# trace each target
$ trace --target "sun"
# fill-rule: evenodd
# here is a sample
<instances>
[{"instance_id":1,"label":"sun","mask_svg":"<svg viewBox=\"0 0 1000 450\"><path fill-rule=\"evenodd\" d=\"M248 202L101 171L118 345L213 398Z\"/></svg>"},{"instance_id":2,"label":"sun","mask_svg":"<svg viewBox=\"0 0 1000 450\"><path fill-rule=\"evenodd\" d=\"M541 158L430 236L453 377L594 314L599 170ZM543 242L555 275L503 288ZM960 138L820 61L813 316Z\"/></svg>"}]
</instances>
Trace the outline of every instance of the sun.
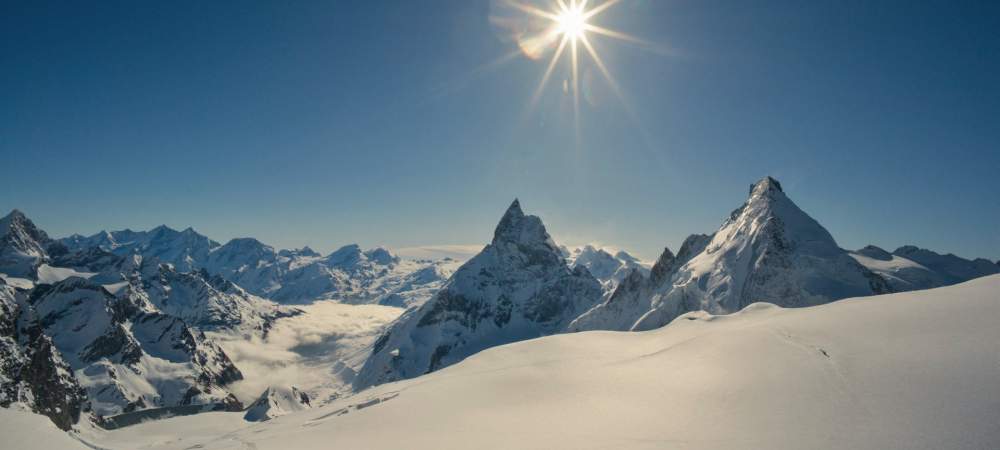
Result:
<instances>
[{"instance_id":1,"label":"sun","mask_svg":"<svg viewBox=\"0 0 1000 450\"><path fill-rule=\"evenodd\" d=\"M566 61L569 74L561 81L562 91L571 97L575 137L579 148L580 134L581 64L589 64L601 75L634 122L639 121L619 85L608 69L593 42L595 38L608 38L640 46L648 50L659 47L644 40L623 32L604 27L595 23L603 14L625 0L490 0L496 2L497 8L491 15L491 23L509 31L517 48L490 65L513 60L522 55L533 61L542 61L545 54L551 54L539 82L532 95L524 112L526 117L533 110L560 61Z\"/></svg>"},{"instance_id":2,"label":"sun","mask_svg":"<svg viewBox=\"0 0 1000 450\"><path fill-rule=\"evenodd\" d=\"M569 39L578 40L583 36L587 24L583 9L583 5L572 4L570 5L560 5L561 10L555 17L556 27L556 31Z\"/></svg>"},{"instance_id":3,"label":"sun","mask_svg":"<svg viewBox=\"0 0 1000 450\"><path fill-rule=\"evenodd\" d=\"M574 123L579 136L580 94L580 53L586 53L593 64L631 115L631 109L625 99L619 86L599 55L592 41L592 36L599 36L646 46L646 42L625 33L600 26L592 22L599 16L624 0L495 0L515 12L514 17L522 16L533 20L528 23L541 25L533 32L524 32L521 26L510 26L515 32L518 50L507 57L522 54L533 60L541 59L543 54L552 51L552 55L528 105L528 112L534 107L563 55L567 54L569 75L563 82L564 91L572 96ZM496 19L499 23L522 24L518 20Z\"/></svg>"}]
</instances>

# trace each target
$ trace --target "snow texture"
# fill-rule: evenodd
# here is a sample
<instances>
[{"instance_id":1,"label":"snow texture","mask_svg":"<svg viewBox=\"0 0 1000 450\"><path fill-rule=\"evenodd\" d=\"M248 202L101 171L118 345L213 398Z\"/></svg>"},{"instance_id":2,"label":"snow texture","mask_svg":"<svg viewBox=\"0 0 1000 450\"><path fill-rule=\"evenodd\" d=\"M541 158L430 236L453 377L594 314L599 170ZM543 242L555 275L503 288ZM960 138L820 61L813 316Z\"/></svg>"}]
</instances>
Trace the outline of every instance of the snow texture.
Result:
<instances>
[{"instance_id":1,"label":"snow texture","mask_svg":"<svg viewBox=\"0 0 1000 450\"><path fill-rule=\"evenodd\" d=\"M295 412L310 409L311 405L309 397L306 393L293 386L272 386L267 388L247 410L244 415L245 420L253 422L265 421Z\"/></svg>"},{"instance_id":2,"label":"snow texture","mask_svg":"<svg viewBox=\"0 0 1000 450\"><path fill-rule=\"evenodd\" d=\"M993 449L1000 440L1000 395L996 351L1000 328L994 325L1000 312L1000 274L949 287L845 300L815 307L785 309L760 301L736 313L718 317L702 311L685 314L666 327L644 333L594 332L556 335L492 348L447 368L415 379L383 385L316 409L299 412L247 427L240 414L213 413L158 421L111 432L91 432L83 438L107 449L243 449L411 448L544 449L599 448L646 449L660 448L711 449L751 448L782 449Z\"/></svg>"},{"instance_id":3,"label":"snow texture","mask_svg":"<svg viewBox=\"0 0 1000 450\"><path fill-rule=\"evenodd\" d=\"M891 291L886 281L863 266L838 246L826 229L800 209L785 195L779 182L771 177L766 177L750 187L750 198L734 212L709 239L692 236L682 249L694 256L684 255L683 264L677 264L666 254L653 270L659 279L647 284L635 280L619 295L614 294L595 311L591 311L571 326L571 330L610 329L651 330L665 325L680 315L690 311L706 311L717 315L739 311L751 303L764 300L786 307L812 306L847 297L885 293ZM648 307L647 311L630 324L636 311Z\"/></svg>"},{"instance_id":4,"label":"snow texture","mask_svg":"<svg viewBox=\"0 0 1000 450\"><path fill-rule=\"evenodd\" d=\"M503 344L559 332L574 318L594 305L601 297L600 283L583 267L569 268L557 246L538 217L525 215L516 199L510 206L496 227L493 240L483 251L462 265L435 296L418 308L408 311L374 344L372 354L361 370L354 387L361 388L396 380L415 377L451 365L481 350Z\"/></svg>"}]
</instances>

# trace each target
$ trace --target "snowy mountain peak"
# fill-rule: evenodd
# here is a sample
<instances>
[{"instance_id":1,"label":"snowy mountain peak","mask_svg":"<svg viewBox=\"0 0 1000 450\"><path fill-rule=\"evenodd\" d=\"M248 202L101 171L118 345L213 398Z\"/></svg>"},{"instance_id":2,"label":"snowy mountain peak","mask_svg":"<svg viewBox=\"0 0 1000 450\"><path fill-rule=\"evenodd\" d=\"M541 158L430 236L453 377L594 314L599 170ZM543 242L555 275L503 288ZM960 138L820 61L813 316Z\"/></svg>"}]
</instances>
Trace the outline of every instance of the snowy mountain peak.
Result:
<instances>
[{"instance_id":1,"label":"snowy mountain peak","mask_svg":"<svg viewBox=\"0 0 1000 450\"><path fill-rule=\"evenodd\" d=\"M13 233L26 233L35 238L41 238L48 239L48 236L42 231L38 229L35 225L24 213L17 209L13 209L8 215L0 219L0 236L4 236Z\"/></svg>"},{"instance_id":2,"label":"snowy mountain peak","mask_svg":"<svg viewBox=\"0 0 1000 450\"><path fill-rule=\"evenodd\" d=\"M245 420L253 422L265 421L295 412L304 410L312 407L309 396L304 392L294 386L269 386L247 410L244 416Z\"/></svg>"},{"instance_id":3,"label":"snowy mountain peak","mask_svg":"<svg viewBox=\"0 0 1000 450\"><path fill-rule=\"evenodd\" d=\"M383 247L376 247L366 251L363 253L368 260L381 265L387 265L394 264L399 262L399 257L393 254L387 249Z\"/></svg>"},{"instance_id":4,"label":"snowy mountain peak","mask_svg":"<svg viewBox=\"0 0 1000 450\"><path fill-rule=\"evenodd\" d=\"M208 257L208 261L204 263L211 270L228 276L236 272L249 268L253 268L264 262L272 262L278 257L273 247L264 244L253 238L234 238L222 246L212 250Z\"/></svg>"},{"instance_id":5,"label":"snowy mountain peak","mask_svg":"<svg viewBox=\"0 0 1000 450\"><path fill-rule=\"evenodd\" d=\"M887 251L881 248L874 245L868 245L854 252L877 260L885 261L889 261L893 259L893 255Z\"/></svg>"},{"instance_id":6,"label":"snowy mountain peak","mask_svg":"<svg viewBox=\"0 0 1000 450\"><path fill-rule=\"evenodd\" d=\"M1000 272L995 264L985 259L968 260L952 254L941 254L911 245L907 245L896 249L892 254L915 262L939 274L945 278L947 285L975 278Z\"/></svg>"},{"instance_id":7,"label":"snowy mountain peak","mask_svg":"<svg viewBox=\"0 0 1000 450\"><path fill-rule=\"evenodd\" d=\"M826 229L792 202L785 194L779 182L770 176L752 185L748 201L733 212L713 235L691 235L684 243L676 256L666 249L652 270L648 283L625 283L605 302L579 318L571 326L571 330L610 329L647 330L660 327L686 312L704 310L714 314L724 314L738 311L752 303L764 300L785 307L816 305L847 297L884 293L890 290L885 280L860 264L838 245Z\"/></svg>"},{"instance_id":8,"label":"snowy mountain peak","mask_svg":"<svg viewBox=\"0 0 1000 450\"><path fill-rule=\"evenodd\" d=\"M559 247L551 240L539 217L524 215L516 199L497 226L493 242L459 268L440 291L423 305L404 314L374 344L372 354L355 380L355 388L359 389L382 383L416 376L445 367L486 348L562 331L571 320L593 306L602 296L601 286L585 267L579 265L570 270Z\"/></svg>"},{"instance_id":9,"label":"snowy mountain peak","mask_svg":"<svg viewBox=\"0 0 1000 450\"><path fill-rule=\"evenodd\" d=\"M506 211L495 230L492 246L504 247L507 243L519 246L534 246L541 245L551 248L552 252L561 259L562 253L547 232L540 218L532 215L524 215L519 202L516 198Z\"/></svg>"},{"instance_id":10,"label":"snowy mountain peak","mask_svg":"<svg viewBox=\"0 0 1000 450\"><path fill-rule=\"evenodd\" d=\"M641 262L636 258L630 254L623 250L620 250L614 254L615 258L626 262L639 264Z\"/></svg>"},{"instance_id":11,"label":"snowy mountain peak","mask_svg":"<svg viewBox=\"0 0 1000 450\"><path fill-rule=\"evenodd\" d=\"M676 260L676 257L668 247L664 247L664 249L660 256L654 264L650 273L653 280L664 282L674 267L673 267Z\"/></svg>"},{"instance_id":12,"label":"snowy mountain peak","mask_svg":"<svg viewBox=\"0 0 1000 450\"><path fill-rule=\"evenodd\" d=\"M767 176L750 186L750 197L784 192L779 181L770 176Z\"/></svg>"},{"instance_id":13,"label":"snowy mountain peak","mask_svg":"<svg viewBox=\"0 0 1000 450\"><path fill-rule=\"evenodd\" d=\"M505 216L507 215L524 216L524 214L519 203L519 199L515 198L511 204L505 212Z\"/></svg>"},{"instance_id":14,"label":"snowy mountain peak","mask_svg":"<svg viewBox=\"0 0 1000 450\"><path fill-rule=\"evenodd\" d=\"M65 248L51 240L47 234L39 228L19 210L16 209L0 220L0 272L19 277L35 278L37 267L49 259L49 250L58 253L65 253Z\"/></svg>"},{"instance_id":15,"label":"snowy mountain peak","mask_svg":"<svg viewBox=\"0 0 1000 450\"><path fill-rule=\"evenodd\" d=\"M9 214L0 219L0 234L6 234L12 225L17 222L21 222L27 220L27 218L24 213L17 209L13 209Z\"/></svg>"},{"instance_id":16,"label":"snowy mountain peak","mask_svg":"<svg viewBox=\"0 0 1000 450\"><path fill-rule=\"evenodd\" d=\"M363 253L359 245L357 244L348 244L334 251L327 257L327 261L330 265L339 266L351 265L361 260Z\"/></svg>"},{"instance_id":17,"label":"snowy mountain peak","mask_svg":"<svg viewBox=\"0 0 1000 450\"><path fill-rule=\"evenodd\" d=\"M829 232L788 198L777 181L769 176L753 185L749 200L732 214L709 240L707 236L689 238L682 253L696 253L673 274L668 285L661 287L653 297L651 311L636 323L634 328L643 330L660 327L684 312L702 309L714 314L731 313L762 299L785 307L815 305L846 297L879 294L889 290L885 280L863 267L838 246Z\"/></svg>"}]
</instances>

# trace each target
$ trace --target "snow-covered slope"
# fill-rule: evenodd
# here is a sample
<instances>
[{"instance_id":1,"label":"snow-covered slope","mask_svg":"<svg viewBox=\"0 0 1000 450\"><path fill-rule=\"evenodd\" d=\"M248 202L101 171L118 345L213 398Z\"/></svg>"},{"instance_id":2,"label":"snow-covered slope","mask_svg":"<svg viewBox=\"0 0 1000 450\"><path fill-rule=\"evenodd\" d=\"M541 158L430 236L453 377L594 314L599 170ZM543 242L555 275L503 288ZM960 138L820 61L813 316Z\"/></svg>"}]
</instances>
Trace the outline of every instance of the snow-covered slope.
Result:
<instances>
[{"instance_id":1,"label":"snow-covered slope","mask_svg":"<svg viewBox=\"0 0 1000 450\"><path fill-rule=\"evenodd\" d=\"M634 269L647 276L649 271L647 266L637 259L624 251L618 251L613 254L607 250L589 245L580 247L570 249L564 246L561 248L569 266L574 269L578 265L586 268L600 282L605 293L610 294L623 279Z\"/></svg>"},{"instance_id":2,"label":"snow-covered slope","mask_svg":"<svg viewBox=\"0 0 1000 450\"><path fill-rule=\"evenodd\" d=\"M37 323L63 356L87 393L91 408L98 416L109 416L146 408L194 404L223 403L239 408L239 402L223 386L243 377L223 351L200 332L189 328L182 320L158 311L141 290L128 288L118 297L112 295L101 286L79 277L72 277L52 285L40 285L31 292L32 321Z\"/></svg>"},{"instance_id":3,"label":"snow-covered slope","mask_svg":"<svg viewBox=\"0 0 1000 450\"><path fill-rule=\"evenodd\" d=\"M320 300L333 300L351 303L374 303L398 306L417 306L431 297L460 263L452 259L434 260L403 260L380 246L365 251L355 244L344 246L324 258L309 248L279 251L253 238L237 238L221 245L189 228L179 232L164 225L147 232L128 230L98 233L89 237L76 235L60 240L75 254L90 254L93 260L101 252L122 256L138 254L146 260L154 260L172 265L178 273L202 270L232 282L254 295L285 303L302 304Z\"/></svg>"},{"instance_id":4,"label":"snow-covered slope","mask_svg":"<svg viewBox=\"0 0 1000 450\"><path fill-rule=\"evenodd\" d=\"M116 450L146 446L153 449L262 449L391 448L563 449L580 448L789 449L988 449L1000 442L1000 394L996 350L1000 329L994 325L1000 313L1000 276L995 275L944 288L845 300L817 307L785 309L759 302L734 315L714 316L704 312L688 313L664 328L642 333L594 332L558 335L492 348L449 368L415 379L383 385L318 409L291 414L248 428L238 414L213 413L161 421L84 437L99 446Z\"/></svg>"},{"instance_id":5,"label":"snow-covered slope","mask_svg":"<svg viewBox=\"0 0 1000 450\"><path fill-rule=\"evenodd\" d=\"M893 290L899 292L945 286L991 274L1000 273L1000 268L985 259L967 260L951 254L943 255L913 246L904 246L891 253L872 245L850 253L853 258L873 272L885 278Z\"/></svg>"},{"instance_id":6,"label":"snow-covered slope","mask_svg":"<svg viewBox=\"0 0 1000 450\"><path fill-rule=\"evenodd\" d=\"M149 299L159 310L179 318L192 325L204 330L216 330L221 329L238 330L248 334L267 332L275 319L298 313L296 309L281 306L273 302L248 293L240 287L218 276L213 276L204 271L178 273L171 265L150 263L148 264L144 263L140 270L141 277L132 276L132 280L138 279L134 286L142 289Z\"/></svg>"},{"instance_id":7,"label":"snow-covered slope","mask_svg":"<svg viewBox=\"0 0 1000 450\"><path fill-rule=\"evenodd\" d=\"M138 231L126 230L110 232L104 231L88 237L75 235L59 240L72 252L83 250L94 247L119 255L139 254L146 259L156 259L162 262L171 264L180 271L185 272L200 268L212 250L217 248L221 245L190 228L180 231L161 225L149 231Z\"/></svg>"},{"instance_id":8,"label":"snow-covered slope","mask_svg":"<svg viewBox=\"0 0 1000 450\"><path fill-rule=\"evenodd\" d=\"M863 266L838 246L830 234L817 222L800 209L786 196L777 180L767 176L750 187L750 196L746 203L736 210L709 239L693 237L683 264L662 265L658 278L663 281L649 284L631 283L618 299L613 294L601 311L588 312L594 318L583 318L572 326L576 330L601 329L611 325L613 329L647 330L661 327L685 312L702 310L717 314L737 311L754 302L766 300L785 307L810 306L848 297L878 294L890 291L886 281ZM628 297L630 305L622 309L624 317L614 317L612 303ZM649 309L625 329L637 309L645 306L646 297L649 301Z\"/></svg>"},{"instance_id":9,"label":"snow-covered slope","mask_svg":"<svg viewBox=\"0 0 1000 450\"><path fill-rule=\"evenodd\" d=\"M571 320L594 305L601 297L600 283L584 268L570 269L539 218L524 215L516 199L510 206L496 228L492 242L480 253L461 266L435 296L420 307L404 314L374 345L372 354L354 382L357 388L413 377L445 367L479 351L494 346L562 331Z\"/></svg>"},{"instance_id":10,"label":"snow-covered slope","mask_svg":"<svg viewBox=\"0 0 1000 450\"><path fill-rule=\"evenodd\" d=\"M280 257L273 247L264 244L254 238L235 238L210 253L206 261L199 262L199 266L204 268L211 273L219 275L226 279L235 283L257 295L267 295L273 292L281 286L281 277L285 270L285 265L278 263L280 258L286 261L292 259L287 257Z\"/></svg>"},{"instance_id":11,"label":"snow-covered slope","mask_svg":"<svg viewBox=\"0 0 1000 450\"><path fill-rule=\"evenodd\" d=\"M870 245L849 254L858 262L873 272L883 277L895 292L900 292L937 287L955 283L949 283L938 273L922 265L904 257L891 254L876 246Z\"/></svg>"},{"instance_id":12,"label":"snow-covered slope","mask_svg":"<svg viewBox=\"0 0 1000 450\"><path fill-rule=\"evenodd\" d=\"M273 291L270 296L277 301L288 303L306 303L317 300L335 300L347 303L369 303L408 307L422 304L436 292L459 265L457 261L450 259L432 261L428 260L403 260L381 246L363 251L358 245L352 244L339 249L324 258L314 258L293 266L283 273L279 288Z\"/></svg>"},{"instance_id":13,"label":"snow-covered slope","mask_svg":"<svg viewBox=\"0 0 1000 450\"><path fill-rule=\"evenodd\" d=\"M0 272L14 277L35 279L38 267L49 260L49 253L61 253L65 251L65 247L51 239L20 211L15 209L6 216L0 219Z\"/></svg>"},{"instance_id":14,"label":"snow-covered slope","mask_svg":"<svg viewBox=\"0 0 1000 450\"><path fill-rule=\"evenodd\" d=\"M980 258L969 260L950 254L942 255L929 250L916 247L911 245L897 248L892 255L903 257L929 268L942 276L947 284L952 284L992 274L1000 273L1000 268L995 265L988 260Z\"/></svg>"},{"instance_id":15,"label":"snow-covered slope","mask_svg":"<svg viewBox=\"0 0 1000 450\"><path fill-rule=\"evenodd\" d=\"M25 288L19 292L6 285L6 279L23 280L4 275L0 295L4 313L0 355L0 406L18 405L47 415L60 428L70 427L85 412L104 417L146 409L196 404L219 404L234 410L242 405L224 386L243 378L223 350L205 336L201 330L224 330L245 335L263 335L275 319L295 314L295 310L253 296L220 277L200 272L179 272L170 264L161 264L154 256L144 257L138 252L120 256L96 246L72 252L49 238L18 212L4 220L10 235L18 236L18 249L36 248L31 275L37 282L17 284ZM191 232L179 232L180 242L203 242ZM170 233L161 229L148 242L161 242ZM159 254L189 254L160 246Z\"/></svg>"},{"instance_id":16,"label":"snow-covered slope","mask_svg":"<svg viewBox=\"0 0 1000 450\"><path fill-rule=\"evenodd\" d=\"M56 268L43 265L38 268L39 282L53 283L74 275L84 277L102 285L107 289L115 288L116 293L127 285L134 291L138 291L159 311L184 320L187 324L203 330L216 330L221 328L249 333L265 333L275 319L296 313L295 308L285 307L248 293L239 286L218 275L211 275L205 269L189 272L180 272L171 264L163 263L154 257L144 257L139 254L120 256L95 247L57 257L53 264L64 264L67 268Z\"/></svg>"},{"instance_id":17,"label":"snow-covered slope","mask_svg":"<svg viewBox=\"0 0 1000 450\"><path fill-rule=\"evenodd\" d=\"M669 280L676 272L678 268L703 251L712 237L705 235L691 235L684 242L676 256L666 247L650 271L646 271L636 268L631 270L623 281L617 285L611 293L606 295L603 301L574 320L568 327L568 331L599 330L630 330L637 320L650 310L652 298L657 292L669 286Z\"/></svg>"},{"instance_id":18,"label":"snow-covered slope","mask_svg":"<svg viewBox=\"0 0 1000 450\"><path fill-rule=\"evenodd\" d=\"M0 423L3 446L5 448L21 450L91 450L92 448L75 439L69 434L62 432L45 417L16 409L6 409L0 408Z\"/></svg>"},{"instance_id":19,"label":"snow-covered slope","mask_svg":"<svg viewBox=\"0 0 1000 450\"><path fill-rule=\"evenodd\" d=\"M311 405L310 399L306 393L293 386L269 386L247 410L244 415L245 420L253 422L265 421L295 412L310 409Z\"/></svg>"},{"instance_id":20,"label":"snow-covered slope","mask_svg":"<svg viewBox=\"0 0 1000 450\"><path fill-rule=\"evenodd\" d=\"M0 279L0 406L29 410L47 416L58 428L67 429L79 419L80 414L86 403L86 393L73 375L71 369L58 349L36 321L31 320L31 308L26 304L23 294L17 292Z\"/></svg>"}]
</instances>

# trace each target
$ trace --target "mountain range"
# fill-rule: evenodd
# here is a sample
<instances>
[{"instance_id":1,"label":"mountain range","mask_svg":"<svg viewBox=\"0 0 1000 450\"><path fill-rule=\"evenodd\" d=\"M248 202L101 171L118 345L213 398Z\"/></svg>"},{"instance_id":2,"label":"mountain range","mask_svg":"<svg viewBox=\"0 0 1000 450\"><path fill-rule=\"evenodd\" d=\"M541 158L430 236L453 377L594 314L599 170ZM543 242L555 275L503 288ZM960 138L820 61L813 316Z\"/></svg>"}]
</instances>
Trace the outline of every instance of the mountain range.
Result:
<instances>
[{"instance_id":1,"label":"mountain range","mask_svg":"<svg viewBox=\"0 0 1000 450\"><path fill-rule=\"evenodd\" d=\"M355 390L435 372L488 348L547 335L590 330L652 330L694 310L728 315L761 300L788 308L818 305L840 299L945 286L1000 272L1000 266L984 259L969 260L912 246L903 246L890 253L872 245L852 252L841 248L826 229L791 201L777 180L767 177L751 185L747 201L728 216L714 233L690 235L675 254L667 247L651 266L625 253L588 246L572 249L556 244L538 216L525 215L516 199L501 217L491 242L470 260L406 260L381 247L345 246L325 256L310 249L277 250L252 238L240 238L221 244L188 228L181 232L162 225L148 231L122 230L53 240L17 209L0 221L0 406L20 405L49 417L58 426L66 430L84 416L97 422L145 411L202 405L215 409L238 410L244 407L227 386L245 377L230 356L205 332L222 332L251 339L265 339L276 321L305 313L297 306L319 301L379 304L406 310L376 338L353 380ZM308 407L308 397L296 387L272 386L262 393L247 416L261 420Z\"/></svg>"}]
</instances>

